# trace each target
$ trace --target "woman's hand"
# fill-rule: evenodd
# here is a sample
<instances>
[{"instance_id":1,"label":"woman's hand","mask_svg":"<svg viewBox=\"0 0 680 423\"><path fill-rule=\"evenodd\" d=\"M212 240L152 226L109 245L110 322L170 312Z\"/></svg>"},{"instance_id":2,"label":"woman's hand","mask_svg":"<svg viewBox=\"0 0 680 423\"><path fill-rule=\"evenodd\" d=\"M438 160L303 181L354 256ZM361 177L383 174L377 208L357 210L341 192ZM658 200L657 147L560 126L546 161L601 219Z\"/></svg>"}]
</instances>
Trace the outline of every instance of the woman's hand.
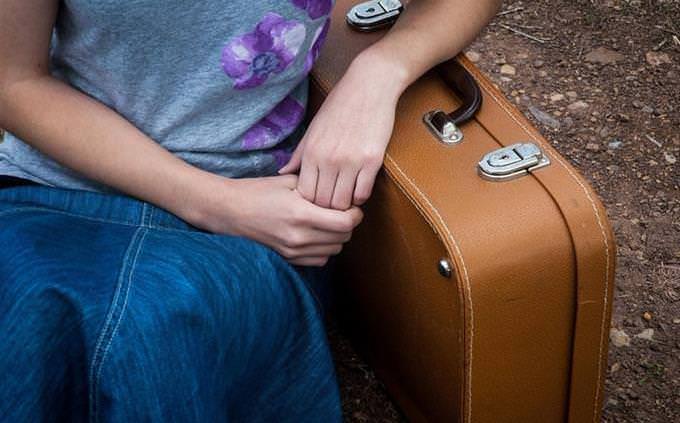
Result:
<instances>
[{"instance_id":1,"label":"woman's hand","mask_svg":"<svg viewBox=\"0 0 680 423\"><path fill-rule=\"evenodd\" d=\"M185 214L188 221L196 226L212 232L242 236L258 241L272 248L293 264L309 266L323 266L331 255L339 254L344 243L350 239L353 229L359 224L363 217L361 210L357 206L344 211L326 209L315 205L304 199L297 191L298 177L290 175L250 179L229 179L211 174L201 190L205 193L200 201L192 201L192 210Z\"/></svg>"},{"instance_id":2,"label":"woman's hand","mask_svg":"<svg viewBox=\"0 0 680 423\"><path fill-rule=\"evenodd\" d=\"M298 190L304 198L322 207L345 210L351 206L363 204L370 196L376 175L382 164L384 156L393 128L397 101L405 86L396 69L380 56L366 52L357 57L343 77L329 95L312 121L289 163L280 170L280 174L289 174L299 170Z\"/></svg>"},{"instance_id":3,"label":"woman's hand","mask_svg":"<svg viewBox=\"0 0 680 423\"><path fill-rule=\"evenodd\" d=\"M494 15L501 5L501 0L429 0L410 2L393 27L380 39L357 56L317 113L290 162L279 172L290 173L300 170L298 189L305 198L321 206L345 210L351 204L360 205L369 197L394 125L395 106L400 95L409 84L435 65L451 58L471 42L479 31Z\"/></svg>"}]
</instances>

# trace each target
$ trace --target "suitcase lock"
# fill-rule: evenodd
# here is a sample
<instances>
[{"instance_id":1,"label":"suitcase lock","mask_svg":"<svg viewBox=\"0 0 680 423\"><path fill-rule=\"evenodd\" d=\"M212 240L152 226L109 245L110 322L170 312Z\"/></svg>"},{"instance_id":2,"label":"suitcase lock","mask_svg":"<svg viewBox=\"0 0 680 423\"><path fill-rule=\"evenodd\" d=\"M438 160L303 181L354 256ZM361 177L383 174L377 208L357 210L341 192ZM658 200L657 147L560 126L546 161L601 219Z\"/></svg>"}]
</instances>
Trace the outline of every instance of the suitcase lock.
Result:
<instances>
[{"instance_id":1,"label":"suitcase lock","mask_svg":"<svg viewBox=\"0 0 680 423\"><path fill-rule=\"evenodd\" d=\"M513 179L527 174L530 172L549 165L550 161L536 144L530 143L519 143L493 151L485 155L479 163L479 171L481 176L486 179L494 181L501 181Z\"/></svg>"},{"instance_id":2,"label":"suitcase lock","mask_svg":"<svg viewBox=\"0 0 680 423\"><path fill-rule=\"evenodd\" d=\"M403 6L399 0L370 0L356 5L350 9L346 16L347 23L354 28L361 31L372 31L392 24L398 17L403 10Z\"/></svg>"}]
</instances>

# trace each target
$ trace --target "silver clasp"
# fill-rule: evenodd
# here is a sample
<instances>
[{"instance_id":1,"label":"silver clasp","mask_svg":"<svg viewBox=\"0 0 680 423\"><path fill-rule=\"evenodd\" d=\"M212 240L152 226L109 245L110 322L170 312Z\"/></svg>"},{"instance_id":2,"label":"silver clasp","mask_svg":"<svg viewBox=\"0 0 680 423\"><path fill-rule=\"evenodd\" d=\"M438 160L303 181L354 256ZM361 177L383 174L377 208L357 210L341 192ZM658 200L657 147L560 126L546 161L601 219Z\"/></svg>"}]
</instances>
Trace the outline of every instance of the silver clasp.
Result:
<instances>
[{"instance_id":1,"label":"silver clasp","mask_svg":"<svg viewBox=\"0 0 680 423\"><path fill-rule=\"evenodd\" d=\"M396 20L403 9L403 6L399 0L370 0L356 5L350 9L346 16L346 19L349 25L360 31L370 31L378 29L391 24Z\"/></svg>"},{"instance_id":2,"label":"silver clasp","mask_svg":"<svg viewBox=\"0 0 680 423\"><path fill-rule=\"evenodd\" d=\"M423 117L423 121L434 136L445 144L450 145L456 144L462 141L464 137L463 133L460 129L446 113L440 110L427 112Z\"/></svg>"},{"instance_id":3,"label":"silver clasp","mask_svg":"<svg viewBox=\"0 0 680 423\"><path fill-rule=\"evenodd\" d=\"M496 181L510 180L527 174L530 172L549 165L551 161L544 154L538 146L532 143L519 143L493 151L485 155L479 163L479 171L481 176L486 179Z\"/></svg>"}]
</instances>

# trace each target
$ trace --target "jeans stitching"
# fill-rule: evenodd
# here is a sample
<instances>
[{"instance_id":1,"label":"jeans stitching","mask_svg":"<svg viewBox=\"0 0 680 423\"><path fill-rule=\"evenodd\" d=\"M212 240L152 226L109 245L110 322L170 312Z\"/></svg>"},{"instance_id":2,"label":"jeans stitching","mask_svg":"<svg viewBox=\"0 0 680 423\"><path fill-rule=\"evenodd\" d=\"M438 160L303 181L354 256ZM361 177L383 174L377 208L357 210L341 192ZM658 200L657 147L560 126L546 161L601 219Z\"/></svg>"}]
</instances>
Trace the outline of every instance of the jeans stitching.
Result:
<instances>
[{"instance_id":1,"label":"jeans stitching","mask_svg":"<svg viewBox=\"0 0 680 423\"><path fill-rule=\"evenodd\" d=\"M121 272L107 318L100 332L93 356L89 374L90 384L89 396L90 404L90 421L94 422L98 421L98 385L100 376L104 361L121 322L126 308L131 281L144 238L148 231L140 227L134 233L129 244L124 258ZM113 330L110 330L115 314L119 314ZM120 307L120 297L125 285L124 301ZM132 254L133 250L135 250L131 265L129 261ZM107 346L102 347L105 341ZM127 286L125 286L126 282L127 277Z\"/></svg>"},{"instance_id":2,"label":"jeans stitching","mask_svg":"<svg viewBox=\"0 0 680 423\"><path fill-rule=\"evenodd\" d=\"M99 218L80 214L51 209L43 207L31 206L27 207L20 207L2 211L0 211L0 217L11 214L27 211L40 211L74 217L81 218L87 220L103 223L107 223L131 227L139 227L142 225L104 218ZM198 231L175 228L163 225L158 225L153 227L153 229L171 232L188 233L188 234L203 233ZM211 235L209 232L205 234ZM217 234L212 234L213 235L219 235Z\"/></svg>"}]
</instances>

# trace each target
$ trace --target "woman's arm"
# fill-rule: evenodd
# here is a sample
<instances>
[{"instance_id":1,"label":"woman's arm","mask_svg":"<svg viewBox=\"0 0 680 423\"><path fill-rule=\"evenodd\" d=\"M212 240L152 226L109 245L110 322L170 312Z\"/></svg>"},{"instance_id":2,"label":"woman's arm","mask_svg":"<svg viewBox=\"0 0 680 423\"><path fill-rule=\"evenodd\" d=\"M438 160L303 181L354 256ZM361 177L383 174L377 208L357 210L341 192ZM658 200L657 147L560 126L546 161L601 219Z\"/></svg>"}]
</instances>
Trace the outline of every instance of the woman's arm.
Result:
<instances>
[{"instance_id":1,"label":"woman's arm","mask_svg":"<svg viewBox=\"0 0 680 423\"><path fill-rule=\"evenodd\" d=\"M470 43L483 26L493 17L500 5L501 0L414 0L409 3L393 28L381 39L356 57L343 77L329 95L313 120L289 164L280 173L291 173L300 170L298 189L305 198L322 206L345 210L353 204L361 204L368 199L392 132L396 103L405 88L433 66L454 56Z\"/></svg>"},{"instance_id":2,"label":"woman's arm","mask_svg":"<svg viewBox=\"0 0 680 423\"><path fill-rule=\"evenodd\" d=\"M339 250L361 218L361 212L356 209L346 213L323 209L304 200L295 190L297 179L293 177L265 178L261 180L232 180L208 173L186 163L163 148L114 111L50 75L48 69L49 44L59 2L55 0L0 0L0 127L4 127L50 157L92 179L159 206L202 228L216 232L246 236L269 245L297 264L323 264L328 257Z\"/></svg>"}]
</instances>

